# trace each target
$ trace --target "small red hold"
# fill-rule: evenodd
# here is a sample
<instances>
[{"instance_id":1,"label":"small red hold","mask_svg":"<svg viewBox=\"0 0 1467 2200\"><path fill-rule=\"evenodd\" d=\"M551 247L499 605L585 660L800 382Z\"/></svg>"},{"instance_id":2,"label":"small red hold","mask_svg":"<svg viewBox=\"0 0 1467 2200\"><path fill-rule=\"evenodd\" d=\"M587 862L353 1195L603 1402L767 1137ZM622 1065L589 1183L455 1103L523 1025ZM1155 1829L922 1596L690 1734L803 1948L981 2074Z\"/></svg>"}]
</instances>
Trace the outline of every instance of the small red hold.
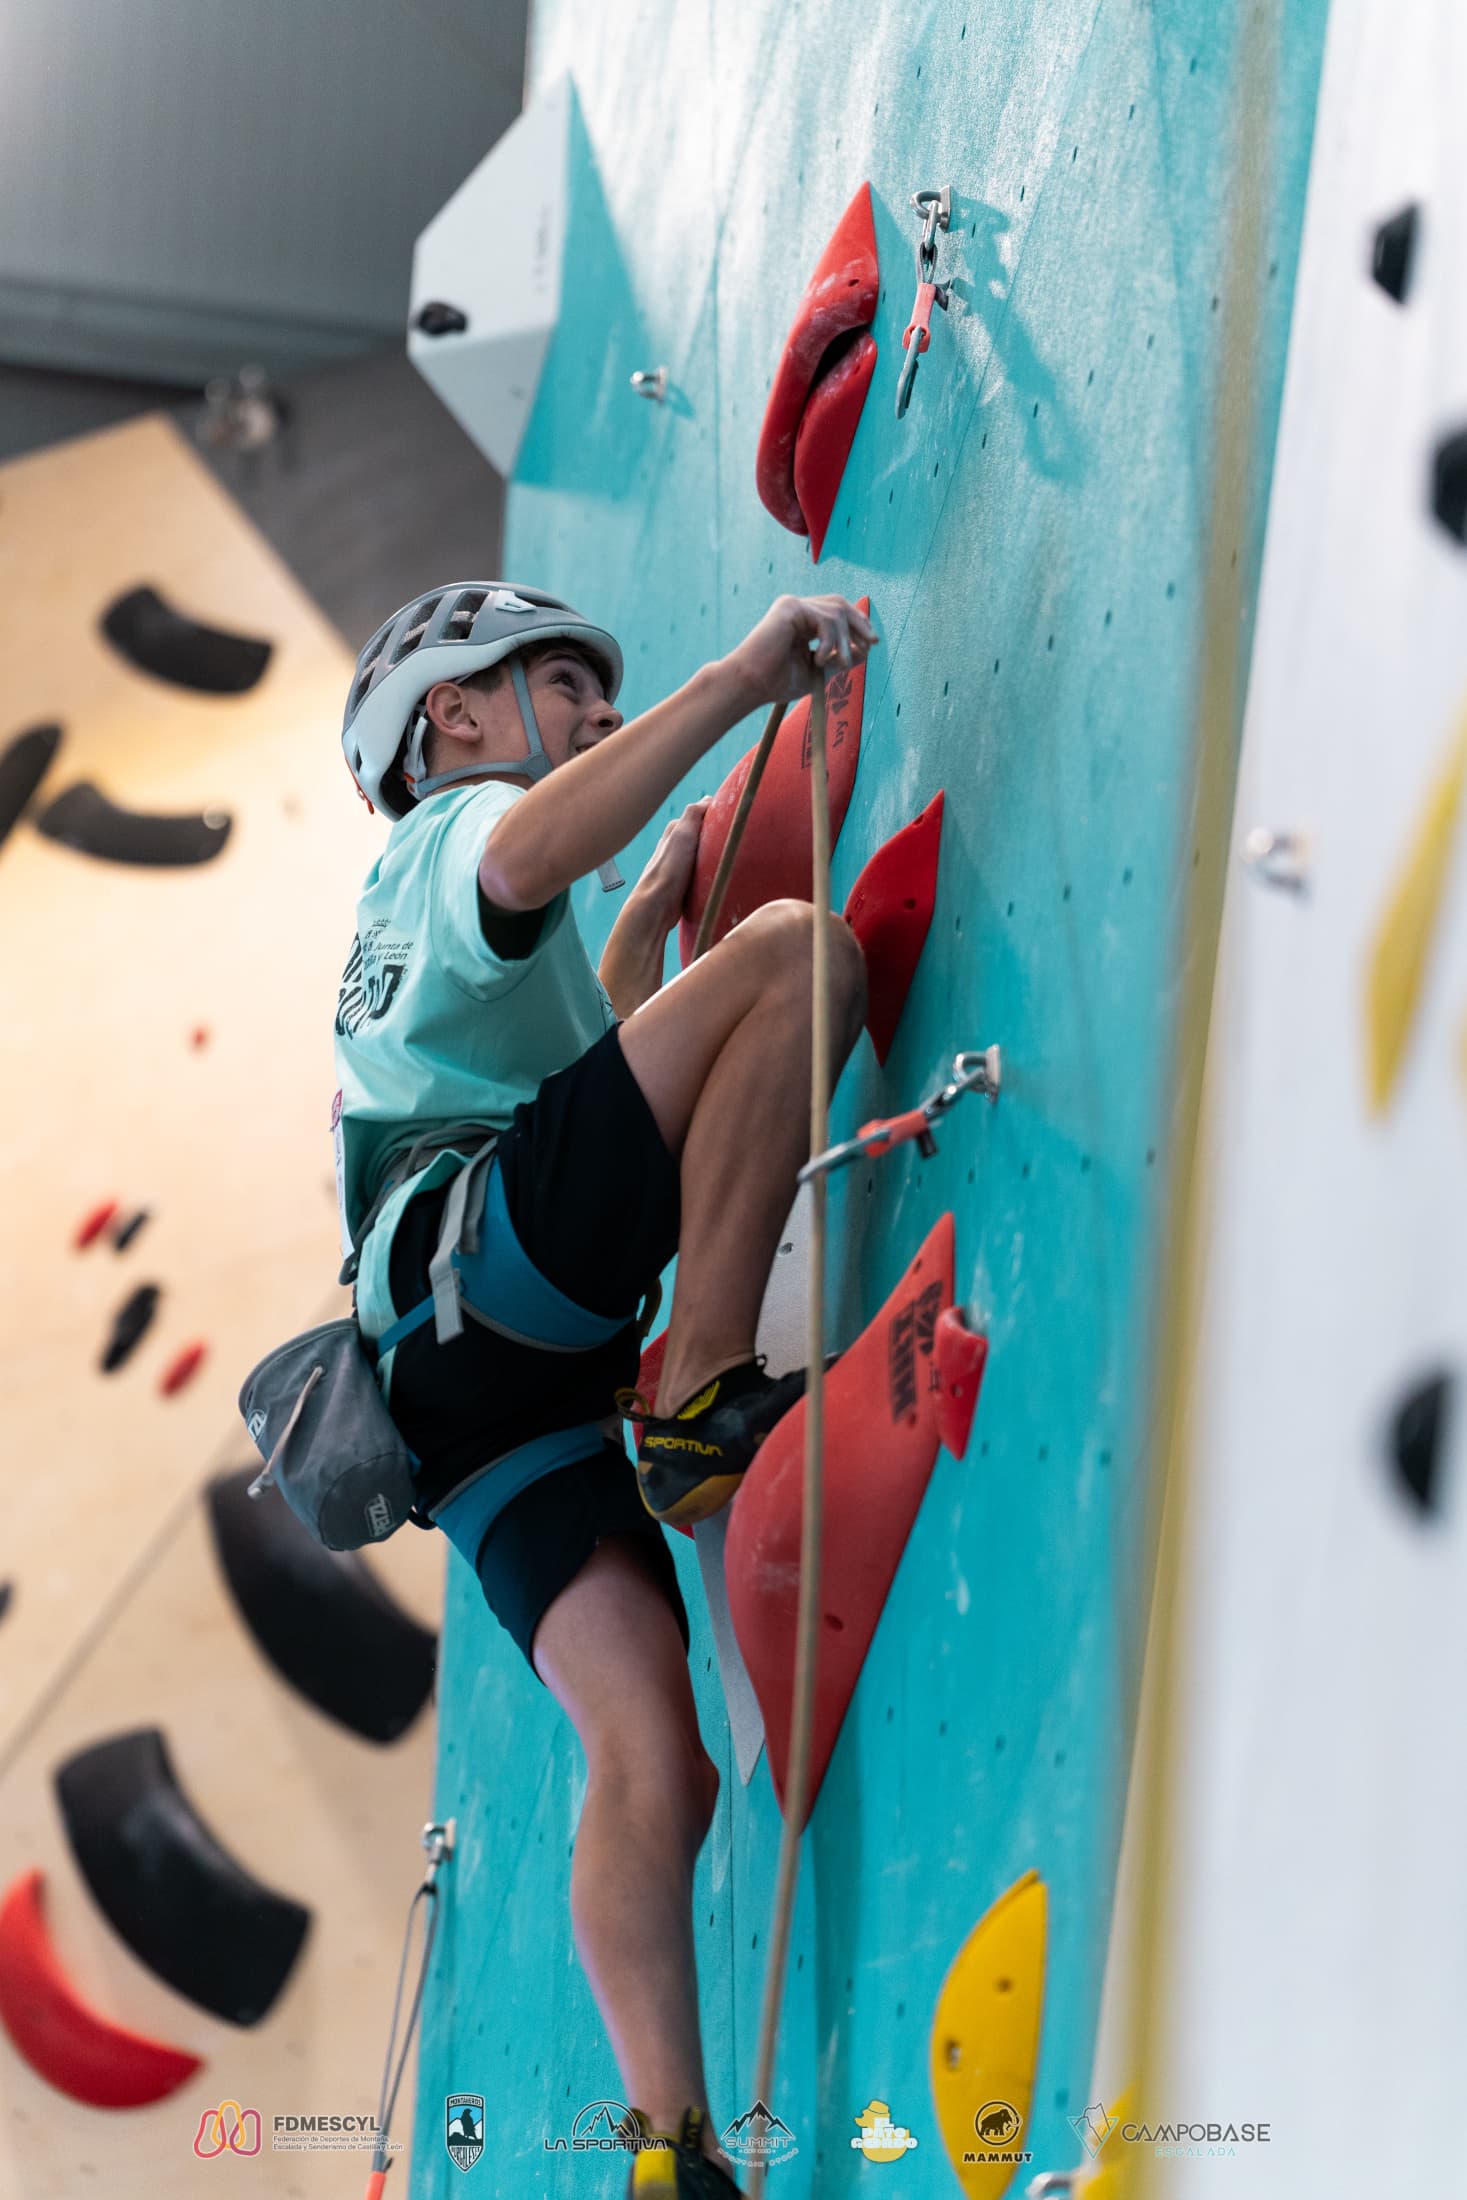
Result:
<instances>
[{"instance_id":1,"label":"small red hold","mask_svg":"<svg viewBox=\"0 0 1467 2200\"><path fill-rule=\"evenodd\" d=\"M83 1249L94 1241L102 1232L118 1211L119 1202L111 1200L99 1205L89 1213L76 1231L73 1242L76 1249Z\"/></svg>"},{"instance_id":2,"label":"small red hold","mask_svg":"<svg viewBox=\"0 0 1467 2200\"><path fill-rule=\"evenodd\" d=\"M988 1356L988 1338L967 1328L961 1307L949 1306L938 1315L935 1337L936 1419L939 1441L954 1458L961 1459L966 1450Z\"/></svg>"},{"instance_id":3,"label":"small red hold","mask_svg":"<svg viewBox=\"0 0 1467 2200\"><path fill-rule=\"evenodd\" d=\"M887 841L871 858L854 884L844 913L865 954L867 970L867 1024L879 1063L886 1062L929 930L936 897L944 793L940 791L918 817Z\"/></svg>"},{"instance_id":4,"label":"small red hold","mask_svg":"<svg viewBox=\"0 0 1467 2200\"><path fill-rule=\"evenodd\" d=\"M190 1046L197 1051L207 1045L210 1037L210 1032L207 1026L200 1025L193 1029L190 1036Z\"/></svg>"},{"instance_id":5,"label":"small red hold","mask_svg":"<svg viewBox=\"0 0 1467 2200\"><path fill-rule=\"evenodd\" d=\"M161 1378L159 1388L162 1395L172 1395L185 1386L193 1377L206 1355L207 1347L204 1342L195 1342L180 1351Z\"/></svg>"}]
</instances>

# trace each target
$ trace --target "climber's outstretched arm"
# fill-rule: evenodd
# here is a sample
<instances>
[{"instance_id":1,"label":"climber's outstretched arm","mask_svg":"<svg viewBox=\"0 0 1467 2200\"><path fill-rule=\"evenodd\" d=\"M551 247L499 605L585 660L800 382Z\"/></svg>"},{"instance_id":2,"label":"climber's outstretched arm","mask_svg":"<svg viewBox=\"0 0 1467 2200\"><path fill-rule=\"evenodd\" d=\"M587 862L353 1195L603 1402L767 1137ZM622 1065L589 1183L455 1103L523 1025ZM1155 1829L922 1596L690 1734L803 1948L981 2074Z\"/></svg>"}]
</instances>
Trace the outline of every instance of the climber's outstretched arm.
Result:
<instances>
[{"instance_id":1,"label":"climber's outstretched arm","mask_svg":"<svg viewBox=\"0 0 1467 2200\"><path fill-rule=\"evenodd\" d=\"M811 666L861 661L876 639L875 630L855 606L838 596L811 598L783 596L729 656L701 669L680 690L585 753L562 764L529 790L493 827L478 872L484 893L496 907L513 911L537 908L632 842L704 753L760 704L793 699L808 692Z\"/></svg>"}]
</instances>

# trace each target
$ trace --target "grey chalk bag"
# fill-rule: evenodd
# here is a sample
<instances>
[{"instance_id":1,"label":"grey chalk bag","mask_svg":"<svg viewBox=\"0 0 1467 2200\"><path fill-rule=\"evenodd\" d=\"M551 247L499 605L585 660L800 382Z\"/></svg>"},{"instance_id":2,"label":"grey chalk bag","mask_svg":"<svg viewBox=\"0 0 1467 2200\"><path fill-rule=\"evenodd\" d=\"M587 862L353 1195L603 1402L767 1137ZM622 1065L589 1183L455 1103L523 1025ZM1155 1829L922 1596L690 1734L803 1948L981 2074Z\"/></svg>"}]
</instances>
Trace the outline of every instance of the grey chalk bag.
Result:
<instances>
[{"instance_id":1,"label":"grey chalk bag","mask_svg":"<svg viewBox=\"0 0 1467 2200\"><path fill-rule=\"evenodd\" d=\"M246 1378L239 1399L241 1414L266 1465L248 1489L254 1499L274 1485L312 1536L329 1550L348 1551L390 1536L407 1520L414 1504L413 1457L391 1417L362 1344L355 1315L331 1321L289 1339L262 1359Z\"/></svg>"}]
</instances>

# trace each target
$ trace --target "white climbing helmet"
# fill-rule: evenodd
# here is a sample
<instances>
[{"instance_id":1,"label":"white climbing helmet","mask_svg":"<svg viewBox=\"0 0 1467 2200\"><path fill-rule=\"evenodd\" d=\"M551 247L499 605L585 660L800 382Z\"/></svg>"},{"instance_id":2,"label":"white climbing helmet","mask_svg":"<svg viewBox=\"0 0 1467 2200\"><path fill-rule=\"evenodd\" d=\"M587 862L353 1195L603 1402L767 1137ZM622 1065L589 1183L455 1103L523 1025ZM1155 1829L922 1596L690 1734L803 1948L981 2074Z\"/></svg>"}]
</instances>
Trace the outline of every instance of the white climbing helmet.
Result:
<instances>
[{"instance_id":1,"label":"white climbing helmet","mask_svg":"<svg viewBox=\"0 0 1467 2200\"><path fill-rule=\"evenodd\" d=\"M614 701L623 677L623 657L615 638L548 593L499 582L474 582L437 588L404 606L378 630L359 655L343 722L342 745L354 780L367 805L397 819L428 792L487 771L514 771L537 781L552 768L542 742L519 652L559 638L574 642L599 664L608 701ZM424 748L429 720L419 706L437 681L465 678L508 660L529 747L528 757L472 765L424 778ZM409 805L382 787L407 739L400 772L413 798Z\"/></svg>"}]
</instances>

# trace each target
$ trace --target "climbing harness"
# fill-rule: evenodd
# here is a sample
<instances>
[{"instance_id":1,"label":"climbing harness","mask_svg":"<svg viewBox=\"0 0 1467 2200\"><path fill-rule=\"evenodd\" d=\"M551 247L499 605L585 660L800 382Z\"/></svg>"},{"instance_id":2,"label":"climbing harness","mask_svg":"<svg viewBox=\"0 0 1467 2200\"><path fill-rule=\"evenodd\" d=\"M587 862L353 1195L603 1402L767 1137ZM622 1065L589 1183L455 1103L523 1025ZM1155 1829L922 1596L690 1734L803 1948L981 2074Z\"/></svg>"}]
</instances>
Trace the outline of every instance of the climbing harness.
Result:
<instances>
[{"instance_id":1,"label":"climbing harness","mask_svg":"<svg viewBox=\"0 0 1467 2200\"><path fill-rule=\"evenodd\" d=\"M951 286L936 283L936 230L949 230L951 214L951 186L935 191L920 191L912 195L911 203L924 223L917 247L917 291L912 316L902 338L905 355L897 390L896 418L905 417L916 375L919 356L929 348L931 317L934 306L947 311Z\"/></svg>"},{"instance_id":2,"label":"climbing harness","mask_svg":"<svg viewBox=\"0 0 1467 2200\"><path fill-rule=\"evenodd\" d=\"M387 2173L392 2164L388 2149L389 2125L417 2022L437 1923L437 1873L444 1862L453 1859L456 1843L456 1821L451 1818L445 1822L424 1826L420 1841L429 1858L424 1878L410 1903L376 2119L376 2139L365 2200L381 2200ZM418 1975L395 2078L391 2070L414 1914L419 1901L424 1900L426 1924Z\"/></svg>"},{"instance_id":3,"label":"climbing harness","mask_svg":"<svg viewBox=\"0 0 1467 2200\"><path fill-rule=\"evenodd\" d=\"M938 1152L931 1125L968 1091L977 1091L996 1103L1001 1085L1001 1049L995 1045L981 1051L964 1051L955 1056L951 1080L916 1108L895 1117L868 1122L852 1138L813 1156L799 1172L797 1181L802 1184L822 1174L862 1158L880 1156L906 1140L915 1140L924 1159Z\"/></svg>"}]
</instances>

